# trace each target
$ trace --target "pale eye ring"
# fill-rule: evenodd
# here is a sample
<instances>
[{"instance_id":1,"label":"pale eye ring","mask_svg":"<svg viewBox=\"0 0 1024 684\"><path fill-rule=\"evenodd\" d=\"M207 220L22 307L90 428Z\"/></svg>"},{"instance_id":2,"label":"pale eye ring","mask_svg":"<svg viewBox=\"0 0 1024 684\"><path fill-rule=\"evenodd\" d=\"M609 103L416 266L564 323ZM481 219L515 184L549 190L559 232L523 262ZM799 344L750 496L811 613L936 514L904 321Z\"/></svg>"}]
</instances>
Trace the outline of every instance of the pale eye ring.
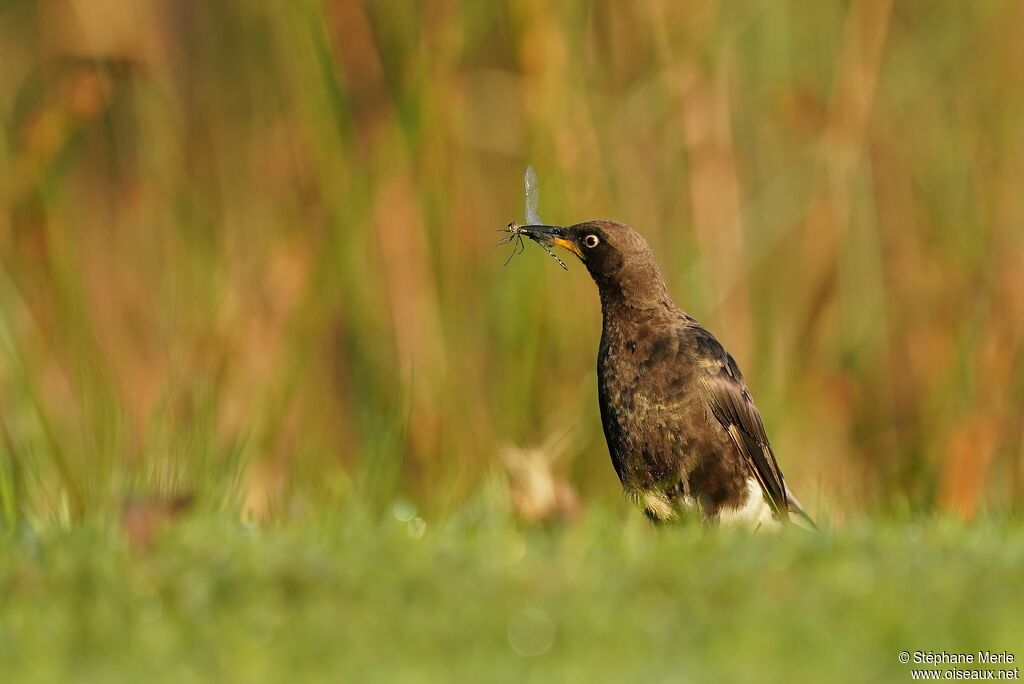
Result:
<instances>
[{"instance_id":1,"label":"pale eye ring","mask_svg":"<svg viewBox=\"0 0 1024 684\"><path fill-rule=\"evenodd\" d=\"M593 234L589 234L584 239L584 244L586 247L591 249L596 247L600 241L598 237Z\"/></svg>"}]
</instances>

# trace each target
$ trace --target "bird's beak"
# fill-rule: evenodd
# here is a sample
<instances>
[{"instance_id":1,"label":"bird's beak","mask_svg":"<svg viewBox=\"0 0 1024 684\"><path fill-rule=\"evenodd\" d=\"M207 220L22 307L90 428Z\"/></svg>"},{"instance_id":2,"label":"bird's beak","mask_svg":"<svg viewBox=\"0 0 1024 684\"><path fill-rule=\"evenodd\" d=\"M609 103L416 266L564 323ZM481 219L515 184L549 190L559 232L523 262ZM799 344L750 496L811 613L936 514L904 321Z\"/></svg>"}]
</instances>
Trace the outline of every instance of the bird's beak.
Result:
<instances>
[{"instance_id":1,"label":"bird's beak","mask_svg":"<svg viewBox=\"0 0 1024 684\"><path fill-rule=\"evenodd\" d=\"M530 225L522 227L522 230L532 239L541 244L558 246L567 249L583 260L583 253L575 242L565 236L565 231L564 227L544 225Z\"/></svg>"}]
</instances>

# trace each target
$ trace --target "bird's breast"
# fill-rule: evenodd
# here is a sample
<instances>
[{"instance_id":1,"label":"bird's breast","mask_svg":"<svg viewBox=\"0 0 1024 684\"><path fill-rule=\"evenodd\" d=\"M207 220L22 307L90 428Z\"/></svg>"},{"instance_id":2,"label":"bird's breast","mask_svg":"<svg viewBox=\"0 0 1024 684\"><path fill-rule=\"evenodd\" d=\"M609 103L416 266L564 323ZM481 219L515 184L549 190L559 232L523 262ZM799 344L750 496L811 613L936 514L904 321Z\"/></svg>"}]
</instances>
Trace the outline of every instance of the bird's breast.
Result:
<instances>
[{"instance_id":1,"label":"bird's breast","mask_svg":"<svg viewBox=\"0 0 1024 684\"><path fill-rule=\"evenodd\" d=\"M617 473L627 490L640 489L678 482L685 466L688 445L686 425L687 406L685 396L666 393L659 378L642 356L643 350L650 347L650 340L639 339L627 331L605 330L598 358L598 385L602 422L611 457Z\"/></svg>"}]
</instances>

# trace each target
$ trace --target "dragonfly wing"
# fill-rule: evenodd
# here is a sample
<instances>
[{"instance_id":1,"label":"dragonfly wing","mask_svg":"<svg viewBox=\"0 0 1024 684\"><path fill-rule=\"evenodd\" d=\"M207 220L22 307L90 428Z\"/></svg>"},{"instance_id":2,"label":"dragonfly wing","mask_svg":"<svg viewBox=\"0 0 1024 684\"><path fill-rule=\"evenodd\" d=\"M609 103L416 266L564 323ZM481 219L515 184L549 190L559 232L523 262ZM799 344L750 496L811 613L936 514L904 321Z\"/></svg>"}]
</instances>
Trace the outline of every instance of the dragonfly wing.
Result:
<instances>
[{"instance_id":1,"label":"dragonfly wing","mask_svg":"<svg viewBox=\"0 0 1024 684\"><path fill-rule=\"evenodd\" d=\"M525 169L524 176L525 212L525 221L526 225L539 225L543 223L537 212L539 200L539 187L536 173L532 165L527 165Z\"/></svg>"}]
</instances>

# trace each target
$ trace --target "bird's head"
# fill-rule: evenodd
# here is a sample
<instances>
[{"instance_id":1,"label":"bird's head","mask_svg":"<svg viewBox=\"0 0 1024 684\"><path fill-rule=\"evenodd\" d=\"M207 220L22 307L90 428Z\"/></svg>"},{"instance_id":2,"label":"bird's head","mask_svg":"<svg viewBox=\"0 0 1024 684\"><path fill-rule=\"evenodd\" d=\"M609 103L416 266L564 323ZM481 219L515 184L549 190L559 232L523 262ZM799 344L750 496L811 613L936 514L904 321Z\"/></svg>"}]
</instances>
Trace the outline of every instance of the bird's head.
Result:
<instances>
[{"instance_id":1,"label":"bird's head","mask_svg":"<svg viewBox=\"0 0 1024 684\"><path fill-rule=\"evenodd\" d=\"M534 240L545 245L562 247L576 255L584 264L603 295L616 293L633 298L661 298L667 295L658 265L646 240L629 226L618 222L606 220L594 220L570 226L524 226L524 231Z\"/></svg>"}]
</instances>

